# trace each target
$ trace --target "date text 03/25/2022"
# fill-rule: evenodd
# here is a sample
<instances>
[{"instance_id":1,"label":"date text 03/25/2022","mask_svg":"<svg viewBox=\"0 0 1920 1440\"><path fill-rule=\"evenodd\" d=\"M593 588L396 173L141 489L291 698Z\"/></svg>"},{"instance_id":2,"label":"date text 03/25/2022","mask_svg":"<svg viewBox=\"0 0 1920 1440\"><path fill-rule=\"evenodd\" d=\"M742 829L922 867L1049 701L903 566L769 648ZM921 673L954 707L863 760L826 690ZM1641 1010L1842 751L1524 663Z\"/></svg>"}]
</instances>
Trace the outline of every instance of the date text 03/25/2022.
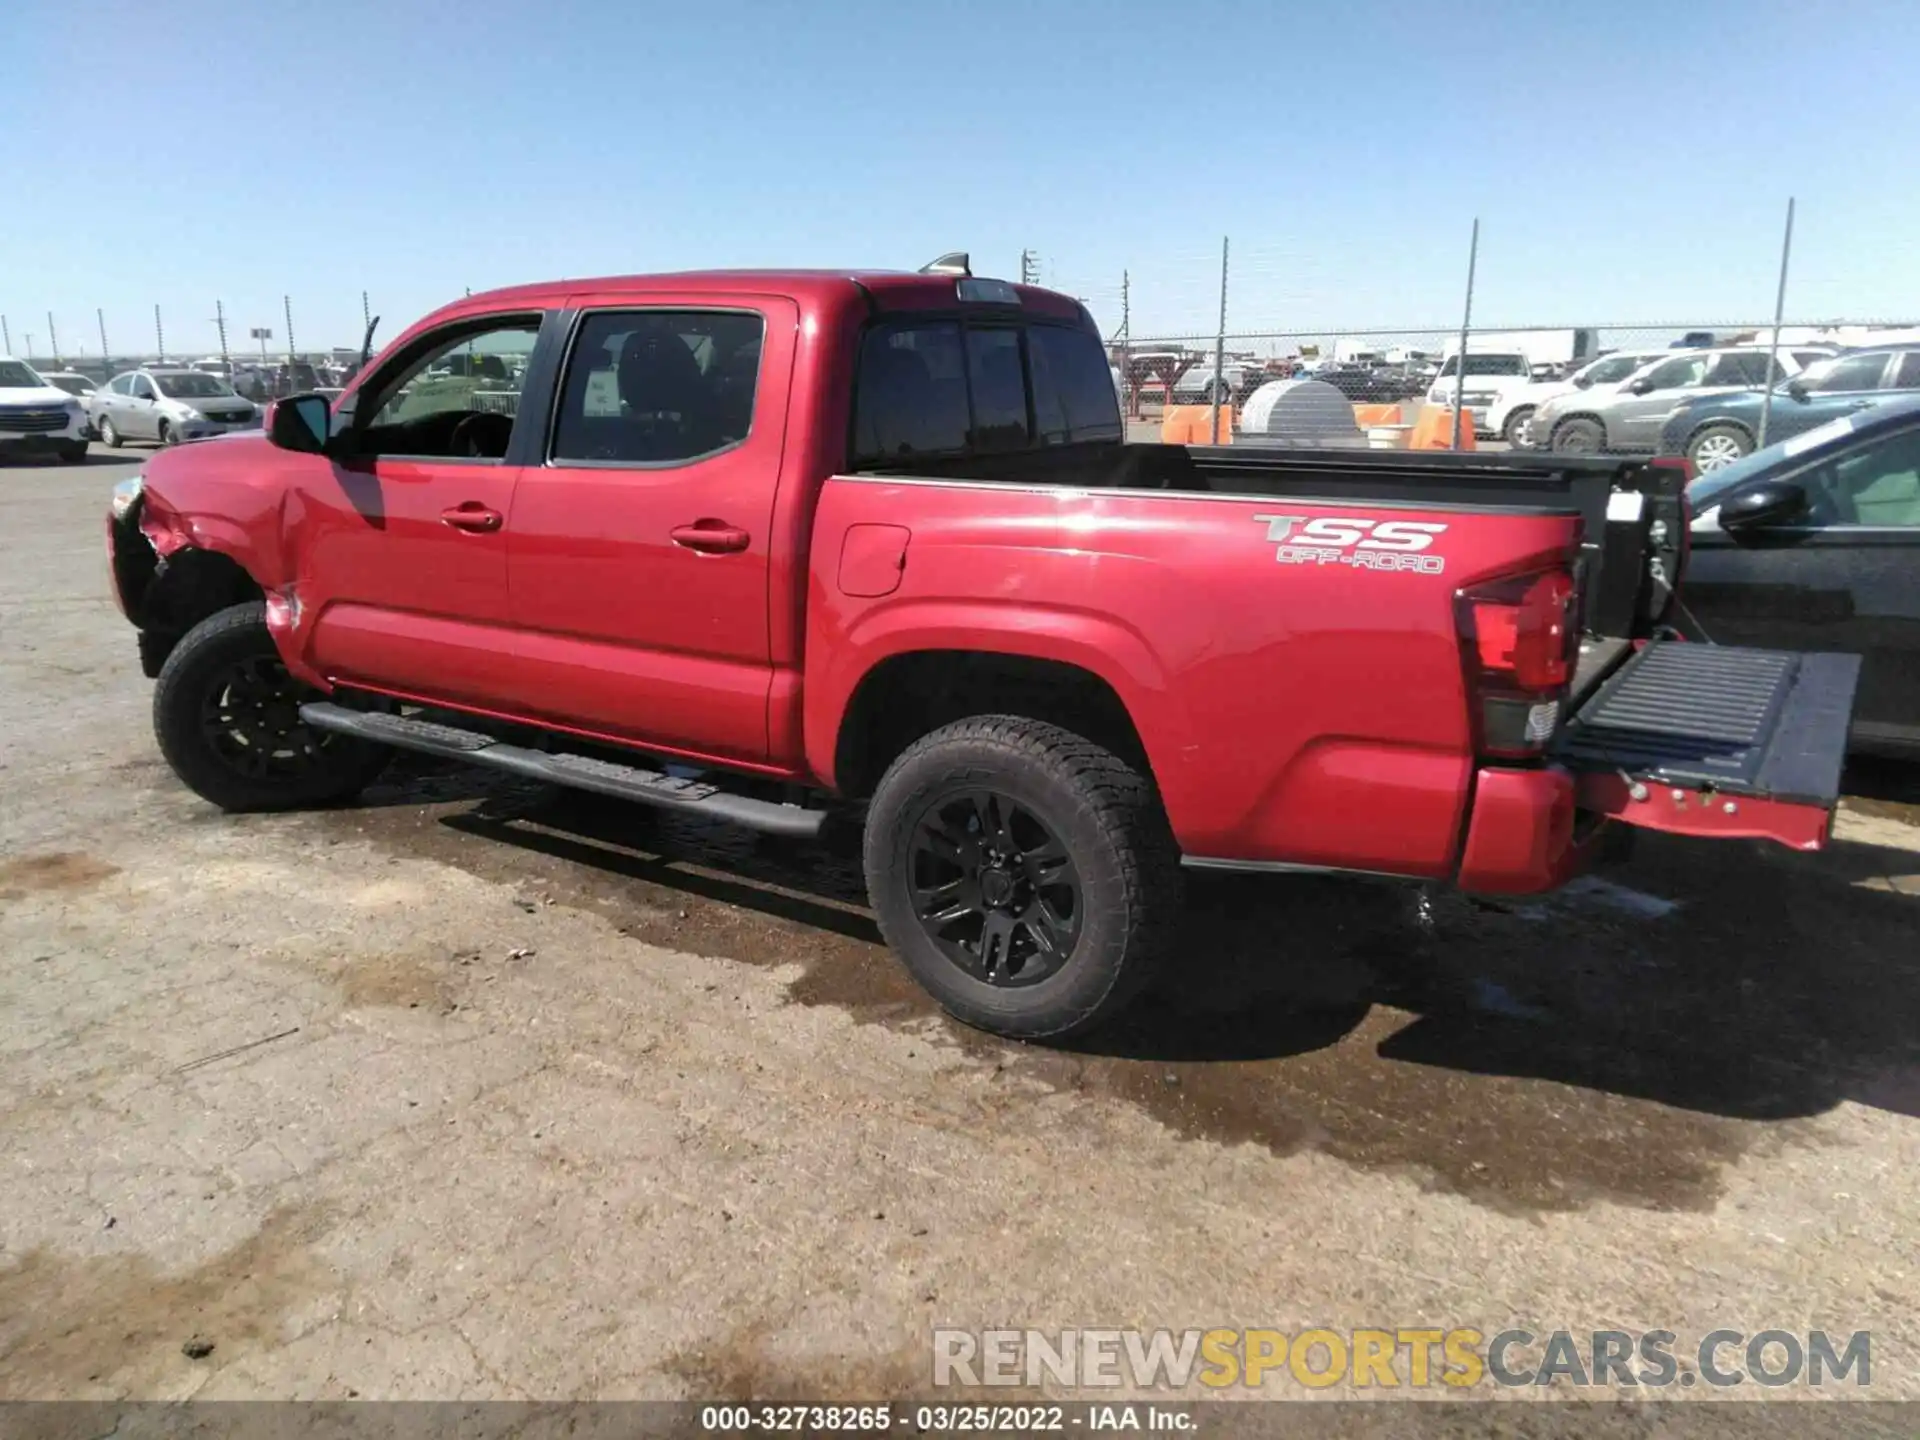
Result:
<instances>
[{"instance_id":1,"label":"date text 03/25/2022","mask_svg":"<svg viewBox=\"0 0 1920 1440\"><path fill-rule=\"evenodd\" d=\"M700 1407L701 1430L713 1433L881 1433L895 1428L925 1433L1063 1433L1070 1430L1102 1432L1141 1431L1180 1433L1193 1431L1198 1423L1190 1411L1181 1407L1130 1403L1083 1403L1072 1405L921 1404L917 1406L801 1404L757 1405L714 1405Z\"/></svg>"}]
</instances>

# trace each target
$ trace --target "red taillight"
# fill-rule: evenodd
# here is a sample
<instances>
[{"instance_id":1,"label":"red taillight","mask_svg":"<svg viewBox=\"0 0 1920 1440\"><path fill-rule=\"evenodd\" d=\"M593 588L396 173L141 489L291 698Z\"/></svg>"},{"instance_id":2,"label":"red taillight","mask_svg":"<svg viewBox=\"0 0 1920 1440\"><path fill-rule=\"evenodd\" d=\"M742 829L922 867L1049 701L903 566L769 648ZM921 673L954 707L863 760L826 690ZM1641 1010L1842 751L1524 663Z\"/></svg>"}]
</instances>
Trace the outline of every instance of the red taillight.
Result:
<instances>
[{"instance_id":1,"label":"red taillight","mask_svg":"<svg viewBox=\"0 0 1920 1440\"><path fill-rule=\"evenodd\" d=\"M1576 626L1571 610L1575 588L1571 576L1561 569L1539 574L1509 578L1460 592L1458 600L1465 639L1471 640L1482 677L1524 692L1542 692L1560 689L1570 681L1574 663Z\"/></svg>"},{"instance_id":2,"label":"red taillight","mask_svg":"<svg viewBox=\"0 0 1920 1440\"><path fill-rule=\"evenodd\" d=\"M1536 756L1557 729L1561 696L1571 681L1577 661L1579 628L1574 581L1568 571L1559 568L1489 581L1456 593L1456 613L1470 690L1477 703L1479 748L1486 754Z\"/></svg>"}]
</instances>

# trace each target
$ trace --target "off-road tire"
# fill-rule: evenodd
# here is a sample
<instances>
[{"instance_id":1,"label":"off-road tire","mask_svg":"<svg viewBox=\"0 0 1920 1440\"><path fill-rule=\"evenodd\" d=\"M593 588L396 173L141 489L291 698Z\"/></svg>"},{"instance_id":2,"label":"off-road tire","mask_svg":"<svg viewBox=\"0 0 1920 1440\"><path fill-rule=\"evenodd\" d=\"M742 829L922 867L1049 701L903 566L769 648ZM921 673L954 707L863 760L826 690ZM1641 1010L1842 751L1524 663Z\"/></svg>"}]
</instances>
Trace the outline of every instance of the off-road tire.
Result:
<instances>
[{"instance_id":1,"label":"off-road tire","mask_svg":"<svg viewBox=\"0 0 1920 1440\"><path fill-rule=\"evenodd\" d=\"M216 736L210 735L205 712L224 690L234 667L257 663L267 669L279 665L278 651L266 626L264 603L253 601L222 610L199 623L175 645L161 669L154 692L153 723L160 749L177 776L194 792L224 810L235 812L286 809L336 803L354 796L376 777L389 758L390 750L350 736L299 730L299 743L310 747L301 768L284 774L256 775L227 759ZM289 675L286 681L289 702L298 703L300 687Z\"/></svg>"},{"instance_id":2,"label":"off-road tire","mask_svg":"<svg viewBox=\"0 0 1920 1440\"><path fill-rule=\"evenodd\" d=\"M1116 1016L1149 982L1180 924L1184 901L1178 852L1154 786L1139 770L1106 749L1056 725L1017 716L993 715L968 718L933 731L907 748L889 767L871 799L863 848L868 892L883 935L919 983L956 1019L986 1031L1018 1039L1061 1038L1096 1028ZM1027 986L994 985L967 973L941 950L915 913L911 867L916 826L947 796L981 789L1003 795L1044 822L1065 849L1080 882L1079 929L1063 964L1044 979Z\"/></svg>"}]
</instances>

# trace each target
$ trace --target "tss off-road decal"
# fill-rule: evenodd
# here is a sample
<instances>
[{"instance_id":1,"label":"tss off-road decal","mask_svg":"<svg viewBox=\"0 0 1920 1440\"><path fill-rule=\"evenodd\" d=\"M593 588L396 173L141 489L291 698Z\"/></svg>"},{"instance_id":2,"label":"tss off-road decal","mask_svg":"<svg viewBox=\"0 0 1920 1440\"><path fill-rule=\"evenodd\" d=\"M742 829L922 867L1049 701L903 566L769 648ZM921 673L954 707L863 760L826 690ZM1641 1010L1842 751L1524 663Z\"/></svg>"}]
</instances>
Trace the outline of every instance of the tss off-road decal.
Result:
<instances>
[{"instance_id":1,"label":"tss off-road decal","mask_svg":"<svg viewBox=\"0 0 1920 1440\"><path fill-rule=\"evenodd\" d=\"M1267 539L1276 545L1276 561L1283 564L1342 565L1365 570L1441 574L1445 569L1445 557L1426 553L1449 526L1438 523L1375 520L1355 517L1308 517L1296 515L1255 514L1252 518L1267 527Z\"/></svg>"}]
</instances>

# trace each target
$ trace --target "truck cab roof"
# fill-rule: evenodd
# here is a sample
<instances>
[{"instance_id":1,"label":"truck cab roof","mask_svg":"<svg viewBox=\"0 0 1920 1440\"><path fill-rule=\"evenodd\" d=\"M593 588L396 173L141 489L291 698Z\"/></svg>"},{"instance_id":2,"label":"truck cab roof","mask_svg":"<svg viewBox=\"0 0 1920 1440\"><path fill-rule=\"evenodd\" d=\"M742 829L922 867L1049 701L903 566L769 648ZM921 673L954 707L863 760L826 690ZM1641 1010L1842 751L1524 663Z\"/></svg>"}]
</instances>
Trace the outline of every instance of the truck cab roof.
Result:
<instances>
[{"instance_id":1,"label":"truck cab roof","mask_svg":"<svg viewBox=\"0 0 1920 1440\"><path fill-rule=\"evenodd\" d=\"M979 277L901 271L808 269L731 269L623 275L542 282L474 294L442 308L441 315L497 310L517 305L552 307L575 295L642 298L696 293L708 300L731 295L784 294L812 311L857 306L880 312L927 311L966 308L994 303L983 299L962 300L962 286L991 287L1015 296L1022 312L1064 320L1087 316L1080 303L1058 292Z\"/></svg>"}]
</instances>

